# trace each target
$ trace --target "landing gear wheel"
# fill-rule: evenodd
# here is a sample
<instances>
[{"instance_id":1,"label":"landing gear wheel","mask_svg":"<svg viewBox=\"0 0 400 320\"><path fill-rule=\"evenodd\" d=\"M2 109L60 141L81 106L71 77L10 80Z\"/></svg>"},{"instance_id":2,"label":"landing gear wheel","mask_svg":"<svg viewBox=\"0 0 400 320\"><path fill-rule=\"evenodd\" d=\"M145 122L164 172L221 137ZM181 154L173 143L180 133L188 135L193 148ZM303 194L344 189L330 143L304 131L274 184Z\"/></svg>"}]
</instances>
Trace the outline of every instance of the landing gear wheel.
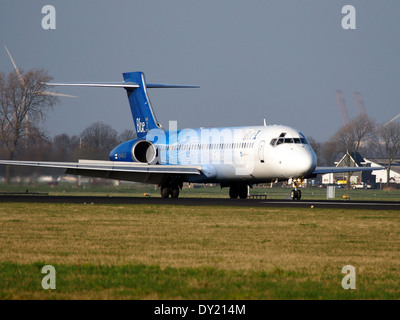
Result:
<instances>
[{"instance_id":1,"label":"landing gear wheel","mask_svg":"<svg viewBox=\"0 0 400 320\"><path fill-rule=\"evenodd\" d=\"M238 197L241 199L247 199L248 195L248 185L244 184L235 184L230 186L229 195L231 199L237 199Z\"/></svg>"},{"instance_id":2,"label":"landing gear wheel","mask_svg":"<svg viewBox=\"0 0 400 320\"><path fill-rule=\"evenodd\" d=\"M171 188L171 198L178 198L179 196L179 187L177 186L173 188Z\"/></svg>"},{"instance_id":3,"label":"landing gear wheel","mask_svg":"<svg viewBox=\"0 0 400 320\"><path fill-rule=\"evenodd\" d=\"M291 195L290 195L292 200L300 200L301 198L301 190L291 190Z\"/></svg>"},{"instance_id":4,"label":"landing gear wheel","mask_svg":"<svg viewBox=\"0 0 400 320\"><path fill-rule=\"evenodd\" d=\"M164 198L168 198L170 194L170 189L167 187L161 187L161 197Z\"/></svg>"},{"instance_id":5,"label":"landing gear wheel","mask_svg":"<svg viewBox=\"0 0 400 320\"><path fill-rule=\"evenodd\" d=\"M239 189L239 198L242 199L247 199L248 193L248 186L246 185L241 185Z\"/></svg>"},{"instance_id":6,"label":"landing gear wheel","mask_svg":"<svg viewBox=\"0 0 400 320\"><path fill-rule=\"evenodd\" d=\"M161 186L161 197L164 198L168 198L171 194L171 198L178 198L179 196L180 191L179 190L179 185L163 185L165 186Z\"/></svg>"},{"instance_id":7,"label":"landing gear wheel","mask_svg":"<svg viewBox=\"0 0 400 320\"><path fill-rule=\"evenodd\" d=\"M234 185L231 185L229 191L229 195L231 199L237 199L239 195L239 190L238 186Z\"/></svg>"}]
</instances>

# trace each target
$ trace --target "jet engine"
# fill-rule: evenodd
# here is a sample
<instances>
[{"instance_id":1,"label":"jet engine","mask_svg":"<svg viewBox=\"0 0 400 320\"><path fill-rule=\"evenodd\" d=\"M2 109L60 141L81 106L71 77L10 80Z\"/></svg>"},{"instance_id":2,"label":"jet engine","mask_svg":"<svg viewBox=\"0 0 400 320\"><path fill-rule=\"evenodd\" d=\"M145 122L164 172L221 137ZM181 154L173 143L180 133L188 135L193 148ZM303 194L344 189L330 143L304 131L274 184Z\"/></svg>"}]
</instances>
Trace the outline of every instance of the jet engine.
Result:
<instances>
[{"instance_id":1,"label":"jet engine","mask_svg":"<svg viewBox=\"0 0 400 320\"><path fill-rule=\"evenodd\" d=\"M135 143L132 148L132 156L134 161L142 163L154 164L157 162L158 154L157 148L151 142L144 140L140 140Z\"/></svg>"}]
</instances>

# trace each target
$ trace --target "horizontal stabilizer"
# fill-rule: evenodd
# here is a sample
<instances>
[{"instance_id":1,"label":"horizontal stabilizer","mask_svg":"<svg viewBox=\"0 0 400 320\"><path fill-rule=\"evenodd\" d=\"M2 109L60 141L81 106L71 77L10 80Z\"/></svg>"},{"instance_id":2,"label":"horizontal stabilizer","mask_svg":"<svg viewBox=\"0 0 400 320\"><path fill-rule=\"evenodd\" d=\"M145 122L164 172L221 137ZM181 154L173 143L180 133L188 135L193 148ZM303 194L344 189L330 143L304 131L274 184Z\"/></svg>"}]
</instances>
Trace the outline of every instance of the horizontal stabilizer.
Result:
<instances>
[{"instance_id":1,"label":"horizontal stabilizer","mask_svg":"<svg viewBox=\"0 0 400 320\"><path fill-rule=\"evenodd\" d=\"M195 85L190 85L172 84L160 84L146 83L146 87L149 88L200 88L199 86Z\"/></svg>"},{"instance_id":2,"label":"horizontal stabilizer","mask_svg":"<svg viewBox=\"0 0 400 320\"><path fill-rule=\"evenodd\" d=\"M94 83L46 83L46 85L51 86L71 86L90 87L104 87L125 88L139 88L139 86L137 83L127 82L98 82Z\"/></svg>"},{"instance_id":3,"label":"horizontal stabilizer","mask_svg":"<svg viewBox=\"0 0 400 320\"><path fill-rule=\"evenodd\" d=\"M95 82L93 83L46 83L46 85L51 86L68 86L89 87L99 87L122 88L139 88L139 84L132 82ZM149 83L145 85L148 88L199 88L199 86L193 85L170 84L155 84Z\"/></svg>"}]
</instances>

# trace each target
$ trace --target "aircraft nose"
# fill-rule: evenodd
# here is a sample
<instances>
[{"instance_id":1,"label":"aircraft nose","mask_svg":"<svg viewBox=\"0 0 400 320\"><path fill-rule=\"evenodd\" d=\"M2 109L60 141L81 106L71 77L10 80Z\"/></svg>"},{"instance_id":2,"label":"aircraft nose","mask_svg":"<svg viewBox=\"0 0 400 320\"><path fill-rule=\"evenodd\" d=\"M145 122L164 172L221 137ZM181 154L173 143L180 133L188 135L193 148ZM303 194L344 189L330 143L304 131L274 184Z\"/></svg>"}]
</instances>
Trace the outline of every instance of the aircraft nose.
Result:
<instances>
[{"instance_id":1,"label":"aircraft nose","mask_svg":"<svg viewBox=\"0 0 400 320\"><path fill-rule=\"evenodd\" d=\"M313 150L311 149L310 151L307 147L307 149L305 149L294 159L296 163L296 168L298 169L299 175L304 177L310 175L314 170L316 166L316 156Z\"/></svg>"}]
</instances>

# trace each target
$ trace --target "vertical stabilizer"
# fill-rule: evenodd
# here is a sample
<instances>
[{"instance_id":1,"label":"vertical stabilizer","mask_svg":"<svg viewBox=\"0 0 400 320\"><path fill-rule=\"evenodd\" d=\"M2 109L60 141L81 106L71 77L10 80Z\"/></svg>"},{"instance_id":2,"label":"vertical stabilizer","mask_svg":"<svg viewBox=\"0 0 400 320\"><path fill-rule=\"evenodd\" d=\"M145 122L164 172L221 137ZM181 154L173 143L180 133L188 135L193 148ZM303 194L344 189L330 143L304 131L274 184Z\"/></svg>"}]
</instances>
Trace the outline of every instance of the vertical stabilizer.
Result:
<instances>
[{"instance_id":1,"label":"vertical stabilizer","mask_svg":"<svg viewBox=\"0 0 400 320\"><path fill-rule=\"evenodd\" d=\"M161 128L157 120L151 105L150 100L147 93L147 90L144 73L140 72L130 72L128 73L123 73L124 81L138 84L138 88L125 88L127 92L128 97L131 110L136 132L139 139L145 138L147 132L153 129L157 129Z\"/></svg>"}]
</instances>

